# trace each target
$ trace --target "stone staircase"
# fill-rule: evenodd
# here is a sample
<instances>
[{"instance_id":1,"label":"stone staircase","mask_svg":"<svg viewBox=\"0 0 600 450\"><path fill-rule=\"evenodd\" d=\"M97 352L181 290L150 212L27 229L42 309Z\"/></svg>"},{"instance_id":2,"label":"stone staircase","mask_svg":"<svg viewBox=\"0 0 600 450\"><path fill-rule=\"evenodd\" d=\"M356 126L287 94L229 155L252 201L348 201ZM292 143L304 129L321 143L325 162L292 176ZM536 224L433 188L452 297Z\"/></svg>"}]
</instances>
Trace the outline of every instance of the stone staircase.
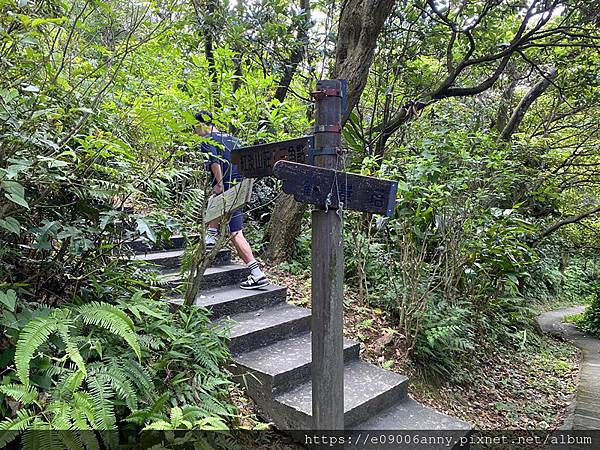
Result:
<instances>
[{"instance_id":1,"label":"stone staircase","mask_svg":"<svg viewBox=\"0 0 600 450\"><path fill-rule=\"evenodd\" d=\"M205 274L203 289L194 304L210 309L215 326L229 329L229 345L233 358L230 368L259 407L262 415L273 422L281 430L311 429L311 310L286 303L287 288L274 285L258 290L241 290L237 284L249 274L245 266L232 263L230 250L222 250ZM344 419L346 429L374 430L452 430L455 437L467 435L471 428L469 424L428 408L411 399L408 393L408 379L403 375L385 370L360 360L359 355L359 342L346 339L344 343L345 372L344 377L345 412ZM170 250L144 252L142 247L135 249L139 252L135 258L156 264L163 280L173 287L180 283L178 271L179 261L182 254L180 238L174 238ZM174 298L175 304L182 301Z\"/></svg>"}]
</instances>

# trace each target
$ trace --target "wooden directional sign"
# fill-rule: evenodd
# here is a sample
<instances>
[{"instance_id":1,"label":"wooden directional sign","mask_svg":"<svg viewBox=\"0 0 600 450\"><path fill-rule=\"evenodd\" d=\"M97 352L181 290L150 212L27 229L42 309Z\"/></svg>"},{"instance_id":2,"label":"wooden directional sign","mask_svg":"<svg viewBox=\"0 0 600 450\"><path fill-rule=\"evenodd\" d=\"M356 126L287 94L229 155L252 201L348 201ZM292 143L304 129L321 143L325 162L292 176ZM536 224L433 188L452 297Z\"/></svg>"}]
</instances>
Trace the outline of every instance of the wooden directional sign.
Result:
<instances>
[{"instance_id":1,"label":"wooden directional sign","mask_svg":"<svg viewBox=\"0 0 600 450\"><path fill-rule=\"evenodd\" d=\"M284 160L301 163L306 163L314 140L314 136L306 136L300 138L236 149L232 151L231 156L232 163L237 165L239 173L245 177L250 178L258 178L273 175L273 167L277 161Z\"/></svg>"},{"instance_id":2,"label":"wooden directional sign","mask_svg":"<svg viewBox=\"0 0 600 450\"><path fill-rule=\"evenodd\" d=\"M283 191L289 194L293 194L296 201L313 204L324 207L329 196L331 201L329 208L338 208L338 200L343 203L343 207L347 209L391 216L394 210L397 188L397 182L352 174L325 168L312 166L286 161L278 161L274 168L274 175L283 181Z\"/></svg>"},{"instance_id":3,"label":"wooden directional sign","mask_svg":"<svg viewBox=\"0 0 600 450\"><path fill-rule=\"evenodd\" d=\"M209 199L206 211L204 217L204 223L206 224L223 216L239 209L249 202L251 196L253 183L253 179L245 179L226 191Z\"/></svg>"}]
</instances>

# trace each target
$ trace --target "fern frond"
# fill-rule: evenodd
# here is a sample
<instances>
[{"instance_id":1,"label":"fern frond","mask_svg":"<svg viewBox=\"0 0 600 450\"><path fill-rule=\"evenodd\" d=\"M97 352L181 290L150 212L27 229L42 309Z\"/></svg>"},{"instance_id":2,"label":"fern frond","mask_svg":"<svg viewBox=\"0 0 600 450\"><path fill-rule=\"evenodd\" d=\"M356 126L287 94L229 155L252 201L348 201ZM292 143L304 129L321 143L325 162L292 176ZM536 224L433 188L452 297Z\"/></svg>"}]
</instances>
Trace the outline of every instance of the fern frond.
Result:
<instances>
[{"instance_id":1,"label":"fern frond","mask_svg":"<svg viewBox=\"0 0 600 450\"><path fill-rule=\"evenodd\" d=\"M167 403L170 397L170 393L165 393L156 400L152 406L136 411L128 416L125 421L134 423L138 425L142 425L151 420L158 420L163 416L162 411Z\"/></svg>"},{"instance_id":2,"label":"fern frond","mask_svg":"<svg viewBox=\"0 0 600 450\"><path fill-rule=\"evenodd\" d=\"M205 411L200 408L196 406L187 405L182 407L183 418L188 421L195 422L205 417Z\"/></svg>"},{"instance_id":3,"label":"fern frond","mask_svg":"<svg viewBox=\"0 0 600 450\"><path fill-rule=\"evenodd\" d=\"M202 347L195 353L195 361L197 362L205 368L213 372L218 372L219 370L218 364L214 361L214 355L210 351L206 351L206 348Z\"/></svg>"},{"instance_id":4,"label":"fern frond","mask_svg":"<svg viewBox=\"0 0 600 450\"><path fill-rule=\"evenodd\" d=\"M47 407L45 411L51 415L51 419L50 423L52 430L69 430L71 427L71 406L67 402L61 401L52 401Z\"/></svg>"},{"instance_id":5,"label":"fern frond","mask_svg":"<svg viewBox=\"0 0 600 450\"><path fill-rule=\"evenodd\" d=\"M141 347L150 350L160 350L163 346L163 342L158 338L154 336L150 335L138 335L138 341Z\"/></svg>"},{"instance_id":6,"label":"fern frond","mask_svg":"<svg viewBox=\"0 0 600 450\"><path fill-rule=\"evenodd\" d=\"M215 392L217 388L227 386L231 384L230 380L226 378L221 374L214 376L202 377L200 374L196 376L196 381L201 390L207 394L214 396Z\"/></svg>"},{"instance_id":7,"label":"fern frond","mask_svg":"<svg viewBox=\"0 0 600 450\"><path fill-rule=\"evenodd\" d=\"M144 393L146 397L151 399L155 398L155 386L152 377L146 368L137 361L123 358L119 360L119 365L128 378L132 382L133 382L139 392Z\"/></svg>"},{"instance_id":8,"label":"fern frond","mask_svg":"<svg viewBox=\"0 0 600 450\"><path fill-rule=\"evenodd\" d=\"M10 419L6 419L0 422L0 448L4 448L9 443L13 441L22 432L27 429L35 417L30 411L23 409L17 411L17 417Z\"/></svg>"},{"instance_id":9,"label":"fern frond","mask_svg":"<svg viewBox=\"0 0 600 450\"><path fill-rule=\"evenodd\" d=\"M54 378L64 376L67 374L72 373L72 371L64 367L57 365L51 365L45 369L39 369L40 374L42 374L47 377L50 378Z\"/></svg>"},{"instance_id":10,"label":"fern frond","mask_svg":"<svg viewBox=\"0 0 600 450\"><path fill-rule=\"evenodd\" d=\"M85 324L92 324L103 328L121 337L126 341L136 354L139 360L141 358L141 354L135 331L133 322L130 317L117 307L106 303L93 302L83 305L78 308L80 314Z\"/></svg>"},{"instance_id":11,"label":"fern frond","mask_svg":"<svg viewBox=\"0 0 600 450\"><path fill-rule=\"evenodd\" d=\"M87 375L87 372L82 372L81 370L77 370L77 371L69 373L64 379L59 382L59 393L63 395L77 391L81 386L84 380Z\"/></svg>"},{"instance_id":12,"label":"fern frond","mask_svg":"<svg viewBox=\"0 0 600 450\"><path fill-rule=\"evenodd\" d=\"M99 442L95 434L91 432L85 431L81 434L81 439L83 442L86 449L87 450L100 450L100 447Z\"/></svg>"},{"instance_id":13,"label":"fern frond","mask_svg":"<svg viewBox=\"0 0 600 450\"><path fill-rule=\"evenodd\" d=\"M195 424L198 429L210 431L225 431L229 430L228 426L218 417L206 417Z\"/></svg>"},{"instance_id":14,"label":"fern frond","mask_svg":"<svg viewBox=\"0 0 600 450\"><path fill-rule=\"evenodd\" d=\"M20 332L15 351L15 362L17 375L19 379L25 386L29 386L29 366L34 354L39 347L46 342L51 334L57 330L58 326L57 320L53 317L38 317L28 322Z\"/></svg>"},{"instance_id":15,"label":"fern frond","mask_svg":"<svg viewBox=\"0 0 600 450\"><path fill-rule=\"evenodd\" d=\"M51 430L51 429L48 423L40 420L37 420L32 424L31 429L25 431L21 440L21 449L24 450L58 450L63 448L62 444L58 436L58 432Z\"/></svg>"},{"instance_id":16,"label":"fern frond","mask_svg":"<svg viewBox=\"0 0 600 450\"><path fill-rule=\"evenodd\" d=\"M84 444L80 434L74 431L63 430L65 431L59 431L58 436L63 445L62 448L69 450L84 450Z\"/></svg>"},{"instance_id":17,"label":"fern frond","mask_svg":"<svg viewBox=\"0 0 600 450\"><path fill-rule=\"evenodd\" d=\"M104 379L88 375L87 382L94 406L94 422L100 430L111 430L115 429L116 419L114 411L114 406L112 402L112 391L109 383Z\"/></svg>"},{"instance_id":18,"label":"fern frond","mask_svg":"<svg viewBox=\"0 0 600 450\"><path fill-rule=\"evenodd\" d=\"M86 375L86 370L85 363L77 347L74 343L71 337L69 330L72 326L72 323L67 322L57 323L58 327L58 332L62 339L65 344L65 350L70 359L76 364L79 369L79 371Z\"/></svg>"},{"instance_id":19,"label":"fern frond","mask_svg":"<svg viewBox=\"0 0 600 450\"><path fill-rule=\"evenodd\" d=\"M206 416L228 416L232 414L225 408L225 406L218 401L213 397L209 395L203 394L201 396L201 403L199 407L204 411Z\"/></svg>"},{"instance_id":20,"label":"fern frond","mask_svg":"<svg viewBox=\"0 0 600 450\"><path fill-rule=\"evenodd\" d=\"M12 384L0 386L0 392L20 402L24 405L27 405L35 401L39 393L32 387L24 385Z\"/></svg>"},{"instance_id":21,"label":"fern frond","mask_svg":"<svg viewBox=\"0 0 600 450\"><path fill-rule=\"evenodd\" d=\"M186 220L192 223L202 222L205 210L206 196L204 188L196 188L194 189L189 189L186 193L183 203L182 211Z\"/></svg>"},{"instance_id":22,"label":"fern frond","mask_svg":"<svg viewBox=\"0 0 600 450\"><path fill-rule=\"evenodd\" d=\"M169 430L173 429L171 423L161 419L150 424L145 427L144 427L142 431L163 430Z\"/></svg>"},{"instance_id":23,"label":"fern frond","mask_svg":"<svg viewBox=\"0 0 600 450\"><path fill-rule=\"evenodd\" d=\"M73 398L71 402L73 422L74 428L80 430L85 430L97 428L97 425L95 419L95 408L93 400L91 396L88 392L80 392L82 391L73 393Z\"/></svg>"},{"instance_id":24,"label":"fern frond","mask_svg":"<svg viewBox=\"0 0 600 450\"><path fill-rule=\"evenodd\" d=\"M132 411L137 409L137 396L133 387L127 377L116 364L112 363L109 367L104 367L102 371L96 372L95 376L110 384L111 387L116 396L125 401L126 404Z\"/></svg>"}]
</instances>

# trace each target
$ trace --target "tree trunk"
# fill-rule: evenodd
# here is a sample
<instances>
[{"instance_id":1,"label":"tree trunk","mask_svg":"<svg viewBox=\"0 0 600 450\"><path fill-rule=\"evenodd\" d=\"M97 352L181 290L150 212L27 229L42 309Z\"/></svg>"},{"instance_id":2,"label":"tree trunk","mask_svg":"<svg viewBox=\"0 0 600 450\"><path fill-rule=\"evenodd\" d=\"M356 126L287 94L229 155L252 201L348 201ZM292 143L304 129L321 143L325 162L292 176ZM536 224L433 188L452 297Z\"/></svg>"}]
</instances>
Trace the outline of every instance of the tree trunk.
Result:
<instances>
[{"instance_id":1,"label":"tree trunk","mask_svg":"<svg viewBox=\"0 0 600 450\"><path fill-rule=\"evenodd\" d=\"M308 32L311 23L310 10L310 0L300 0L300 6L303 16L302 22L298 27L296 39L299 44L292 53L288 62L285 66L284 72L274 97L281 102L283 102L288 93L289 87L300 63L303 59L304 54L307 50L308 46Z\"/></svg>"},{"instance_id":2,"label":"tree trunk","mask_svg":"<svg viewBox=\"0 0 600 450\"><path fill-rule=\"evenodd\" d=\"M334 72L332 77L347 80L347 110L343 112L342 123L346 122L350 112L356 106L365 87L377 42L377 38L382 29L386 19L391 13L395 0L345 0L342 6L339 23L336 50L336 63ZM268 244L264 257L274 262L283 260L290 256L295 246L296 239L301 229L301 220L306 209L306 205L295 202L291 196L283 195L274 206L273 212L265 234L265 240Z\"/></svg>"},{"instance_id":3,"label":"tree trunk","mask_svg":"<svg viewBox=\"0 0 600 450\"><path fill-rule=\"evenodd\" d=\"M306 204L296 202L292 195L282 194L275 204L272 214L264 234L264 240L267 244L267 248L263 256L270 261L275 262L283 261L292 254L295 247L296 240L301 230L301 225L303 216L307 208Z\"/></svg>"},{"instance_id":4,"label":"tree trunk","mask_svg":"<svg viewBox=\"0 0 600 450\"><path fill-rule=\"evenodd\" d=\"M347 107L343 115L342 123L345 123L350 113L358 102L367 82L368 76L377 42L378 37L386 20L391 13L395 0L344 0L340 16L336 49L336 62L333 77L347 80Z\"/></svg>"},{"instance_id":5,"label":"tree trunk","mask_svg":"<svg viewBox=\"0 0 600 450\"><path fill-rule=\"evenodd\" d=\"M556 69L553 68L550 73L532 87L530 89L521 100L511 116L508 122L502 131L499 137L500 140L506 141L510 140L511 136L516 132L523 119L524 115L537 98L539 98L548 87L557 74Z\"/></svg>"},{"instance_id":6,"label":"tree trunk","mask_svg":"<svg viewBox=\"0 0 600 450\"><path fill-rule=\"evenodd\" d=\"M495 122L493 126L500 134L508 123L511 106L514 96L514 92L518 82L517 80L512 80L503 92L502 95Z\"/></svg>"}]
</instances>

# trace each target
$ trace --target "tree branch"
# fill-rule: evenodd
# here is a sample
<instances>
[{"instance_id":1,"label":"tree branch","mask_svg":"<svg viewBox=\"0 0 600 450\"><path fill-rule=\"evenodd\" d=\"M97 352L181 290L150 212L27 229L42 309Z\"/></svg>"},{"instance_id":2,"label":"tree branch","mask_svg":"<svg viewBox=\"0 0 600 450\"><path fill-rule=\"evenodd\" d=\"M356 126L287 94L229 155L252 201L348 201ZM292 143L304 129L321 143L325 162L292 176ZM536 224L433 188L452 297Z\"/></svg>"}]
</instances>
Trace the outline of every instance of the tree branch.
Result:
<instances>
[{"instance_id":1,"label":"tree branch","mask_svg":"<svg viewBox=\"0 0 600 450\"><path fill-rule=\"evenodd\" d=\"M535 238L534 242L536 243L553 233L562 227L566 225L579 222L587 218L600 212L600 205L594 208L579 214L570 216L562 220L555 223L547 228L539 235Z\"/></svg>"},{"instance_id":2,"label":"tree branch","mask_svg":"<svg viewBox=\"0 0 600 450\"><path fill-rule=\"evenodd\" d=\"M552 68L547 76L543 78L534 85L529 90L521 100L511 116L508 122L501 132L499 138L500 140L509 141L511 137L516 131L520 125L523 119L525 114L530 107L543 93L551 83L552 79L556 77L557 73L556 69Z\"/></svg>"}]
</instances>

